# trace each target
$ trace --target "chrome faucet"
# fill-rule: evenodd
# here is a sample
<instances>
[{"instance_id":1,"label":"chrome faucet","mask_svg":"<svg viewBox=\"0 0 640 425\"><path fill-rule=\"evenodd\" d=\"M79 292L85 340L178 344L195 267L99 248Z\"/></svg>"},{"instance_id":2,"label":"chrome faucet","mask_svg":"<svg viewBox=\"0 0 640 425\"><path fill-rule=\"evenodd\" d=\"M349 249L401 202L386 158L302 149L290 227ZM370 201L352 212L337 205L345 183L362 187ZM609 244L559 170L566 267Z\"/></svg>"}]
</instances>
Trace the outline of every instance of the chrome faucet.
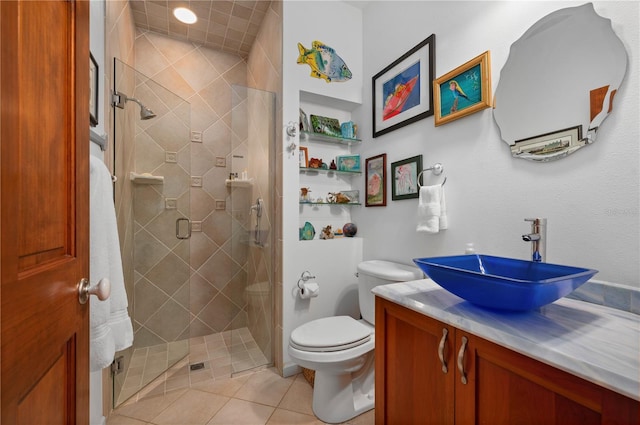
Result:
<instances>
[{"instance_id":1,"label":"chrome faucet","mask_svg":"<svg viewBox=\"0 0 640 425\"><path fill-rule=\"evenodd\" d=\"M547 218L526 218L525 221L531 222L531 233L522 235L522 240L532 243L532 261L537 262L544 262L546 259L546 236Z\"/></svg>"}]
</instances>

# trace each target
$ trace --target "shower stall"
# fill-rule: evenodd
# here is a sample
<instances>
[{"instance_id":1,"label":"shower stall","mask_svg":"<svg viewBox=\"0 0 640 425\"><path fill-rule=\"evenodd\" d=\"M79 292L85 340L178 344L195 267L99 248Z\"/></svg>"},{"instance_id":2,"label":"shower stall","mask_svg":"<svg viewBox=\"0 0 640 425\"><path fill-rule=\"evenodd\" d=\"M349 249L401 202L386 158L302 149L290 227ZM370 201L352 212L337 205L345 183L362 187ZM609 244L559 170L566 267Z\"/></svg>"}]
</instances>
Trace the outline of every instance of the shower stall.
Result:
<instances>
[{"instance_id":1,"label":"shower stall","mask_svg":"<svg viewBox=\"0 0 640 425\"><path fill-rule=\"evenodd\" d=\"M113 399L115 407L143 390L155 394L209 379L225 378L242 371L273 363L273 266L275 251L271 225L274 215L273 189L276 185L273 164L275 144L275 102L273 93L232 85L228 118L220 121L228 128L224 138L215 138L215 143L192 128L193 112L192 103L115 58L112 101L113 108L115 199L129 307L134 329L134 346L117 354L113 377Z\"/></svg>"}]
</instances>

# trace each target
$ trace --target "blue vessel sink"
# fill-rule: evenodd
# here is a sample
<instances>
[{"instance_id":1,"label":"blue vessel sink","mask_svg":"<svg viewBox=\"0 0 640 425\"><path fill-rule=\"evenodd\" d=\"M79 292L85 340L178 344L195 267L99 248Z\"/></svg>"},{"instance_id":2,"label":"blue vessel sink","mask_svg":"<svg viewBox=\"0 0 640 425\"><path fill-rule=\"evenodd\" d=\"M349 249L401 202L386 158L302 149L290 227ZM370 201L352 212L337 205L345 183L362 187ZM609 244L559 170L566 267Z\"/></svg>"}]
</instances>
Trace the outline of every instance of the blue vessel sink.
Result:
<instances>
[{"instance_id":1,"label":"blue vessel sink","mask_svg":"<svg viewBox=\"0 0 640 425\"><path fill-rule=\"evenodd\" d=\"M597 270L485 255L472 254L468 255L425 258L417 258L413 260L429 278L448 291L474 304L494 309L518 311L537 309L569 294L597 273Z\"/></svg>"}]
</instances>

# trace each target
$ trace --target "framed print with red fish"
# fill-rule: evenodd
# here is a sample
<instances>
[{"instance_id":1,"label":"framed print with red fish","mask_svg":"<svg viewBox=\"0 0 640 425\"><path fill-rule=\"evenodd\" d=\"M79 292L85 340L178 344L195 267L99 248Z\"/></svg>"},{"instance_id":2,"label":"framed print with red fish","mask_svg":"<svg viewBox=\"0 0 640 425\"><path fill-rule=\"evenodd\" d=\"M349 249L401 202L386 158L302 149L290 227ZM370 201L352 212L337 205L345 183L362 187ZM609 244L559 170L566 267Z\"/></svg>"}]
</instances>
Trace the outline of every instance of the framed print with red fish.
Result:
<instances>
[{"instance_id":1,"label":"framed print with red fish","mask_svg":"<svg viewBox=\"0 0 640 425\"><path fill-rule=\"evenodd\" d=\"M366 159L366 197L365 206L367 207L380 206L386 206L386 154L380 154Z\"/></svg>"},{"instance_id":2,"label":"framed print with red fish","mask_svg":"<svg viewBox=\"0 0 640 425\"><path fill-rule=\"evenodd\" d=\"M435 59L435 34L432 34L381 71L372 77L373 119L373 138L377 137L427 117L434 114L433 102L432 83L434 79Z\"/></svg>"}]
</instances>

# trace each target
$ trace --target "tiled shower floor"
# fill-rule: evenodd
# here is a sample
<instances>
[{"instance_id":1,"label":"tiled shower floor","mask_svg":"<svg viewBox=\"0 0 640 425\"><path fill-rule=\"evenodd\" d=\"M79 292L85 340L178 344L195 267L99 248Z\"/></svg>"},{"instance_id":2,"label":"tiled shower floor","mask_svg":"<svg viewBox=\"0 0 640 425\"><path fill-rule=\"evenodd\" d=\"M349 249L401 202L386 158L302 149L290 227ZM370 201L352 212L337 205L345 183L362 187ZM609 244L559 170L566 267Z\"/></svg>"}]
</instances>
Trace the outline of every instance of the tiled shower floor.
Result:
<instances>
[{"instance_id":1,"label":"tiled shower floor","mask_svg":"<svg viewBox=\"0 0 640 425\"><path fill-rule=\"evenodd\" d=\"M236 330L223 332L157 346L135 349L125 379L117 404L118 405L129 399L133 401L152 395L162 395L169 391L190 387L194 384L208 380L228 379L232 373L240 372L270 363L254 340L247 327ZM189 348L189 355L181 359L164 373L160 371L167 369L167 365L173 363L187 352ZM191 370L190 365L201 363L205 366L199 369ZM143 382L151 382L141 390L140 389Z\"/></svg>"}]
</instances>

